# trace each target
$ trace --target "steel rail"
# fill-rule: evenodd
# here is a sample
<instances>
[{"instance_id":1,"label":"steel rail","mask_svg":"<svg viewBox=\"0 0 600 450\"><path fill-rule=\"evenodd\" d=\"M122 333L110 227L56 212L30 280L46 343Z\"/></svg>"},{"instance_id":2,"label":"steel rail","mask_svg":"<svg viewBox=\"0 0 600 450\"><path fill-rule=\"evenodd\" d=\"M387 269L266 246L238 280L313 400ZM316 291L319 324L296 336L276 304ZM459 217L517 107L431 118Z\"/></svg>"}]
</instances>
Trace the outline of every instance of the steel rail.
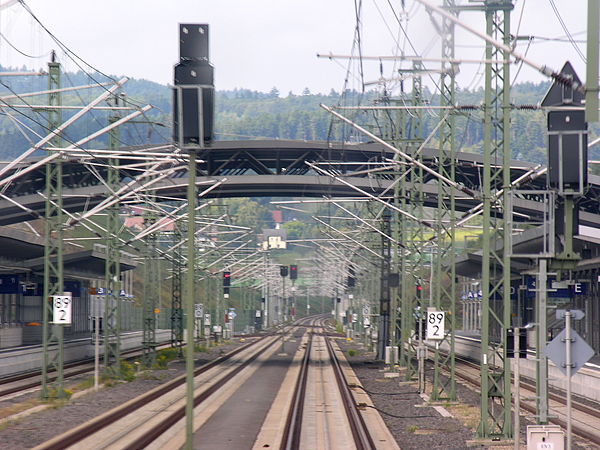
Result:
<instances>
[{"instance_id":1,"label":"steel rail","mask_svg":"<svg viewBox=\"0 0 600 450\"><path fill-rule=\"evenodd\" d=\"M149 432L144 434L124 448L123 450L142 450L172 427L179 421L185 417L185 405L180 407ZM224 386L229 381L237 375L262 354L268 350L272 345L276 345L277 341L276 341L260 349L237 367L221 379L206 390L198 395L194 396L193 405L194 408ZM248 344L245 348L253 344ZM194 376L198 375L195 372Z\"/></svg>"},{"instance_id":2,"label":"steel rail","mask_svg":"<svg viewBox=\"0 0 600 450\"><path fill-rule=\"evenodd\" d=\"M115 422L174 389L185 384L186 376L182 375L138 397L127 402L120 407L98 417L48 441L35 448L41 450L61 450L77 444L81 440ZM261 339L242 346L194 370L194 376L197 376L220 364L261 341ZM175 414L180 416L166 427L164 431L162 426L155 427L155 431L160 430L158 434L152 432L152 439L148 443L154 440L174 423L185 416L185 405L167 419L171 423ZM201 400L196 397L194 404L197 405ZM144 448L145 445L134 447L127 448ZM218 383L216 389L220 388L222 383ZM144 436L144 440L147 440L147 436Z\"/></svg>"},{"instance_id":3,"label":"steel rail","mask_svg":"<svg viewBox=\"0 0 600 450\"><path fill-rule=\"evenodd\" d=\"M0 379L0 385L14 383L41 376L41 370L36 370ZM0 390L0 398L23 391L35 388L41 386L41 380L40 380ZM64 365L64 369L69 369L92 364L94 360L93 358L86 358L81 360L69 363ZM62 378L69 378L86 373L93 373L93 367L89 367L85 368L79 369L64 374ZM122 355L129 355L124 359L131 359L140 355L141 347L122 352ZM163 342L156 348L170 347L170 342ZM57 377L50 377L48 381L54 381ZM48 373L56 372L53 370Z\"/></svg>"},{"instance_id":4,"label":"steel rail","mask_svg":"<svg viewBox=\"0 0 600 450\"><path fill-rule=\"evenodd\" d=\"M290 450L300 449L302 430L302 423L304 407L306 395L306 389L310 364L310 356L312 347L313 333L310 332L295 388L291 407L288 413L280 448Z\"/></svg>"},{"instance_id":5,"label":"steel rail","mask_svg":"<svg viewBox=\"0 0 600 450\"><path fill-rule=\"evenodd\" d=\"M377 448L370 434L362 416L357 408L353 395L349 388L341 367L334 350L329 337L325 336L325 340L334 371L337 382L343 401L344 408L346 412L357 450L374 450Z\"/></svg>"},{"instance_id":6,"label":"steel rail","mask_svg":"<svg viewBox=\"0 0 600 450\"><path fill-rule=\"evenodd\" d=\"M586 439L600 446L600 437L590 432L576 423L572 423L572 429L574 434L578 436ZM575 401L572 404L573 408L596 419L600 419L600 411L597 409L579 402ZM456 375L479 389L480 387L480 378L475 378L460 370L456 370ZM556 401L562 405L566 405L566 399L560 394L549 392L548 395L549 399ZM537 412L534 405L521 402L519 407L523 410L535 415ZM456 360L461 364L478 370L479 366L475 361L465 359ZM557 417L551 417L548 421L554 424L559 425L566 430L566 421ZM520 379L520 385L526 389L535 391L535 384L524 379Z\"/></svg>"}]
</instances>

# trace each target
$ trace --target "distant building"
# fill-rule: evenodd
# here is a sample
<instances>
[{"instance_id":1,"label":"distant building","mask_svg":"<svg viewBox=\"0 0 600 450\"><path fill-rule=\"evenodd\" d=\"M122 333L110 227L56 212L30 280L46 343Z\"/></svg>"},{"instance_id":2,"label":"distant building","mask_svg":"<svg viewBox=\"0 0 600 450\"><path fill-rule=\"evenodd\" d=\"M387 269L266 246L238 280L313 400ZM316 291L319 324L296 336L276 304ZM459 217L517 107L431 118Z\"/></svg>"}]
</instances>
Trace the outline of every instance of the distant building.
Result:
<instances>
[{"instance_id":1,"label":"distant building","mask_svg":"<svg viewBox=\"0 0 600 450\"><path fill-rule=\"evenodd\" d=\"M277 249L286 249L286 241L287 235L286 230L282 229L263 229L262 250Z\"/></svg>"},{"instance_id":2,"label":"distant building","mask_svg":"<svg viewBox=\"0 0 600 450\"><path fill-rule=\"evenodd\" d=\"M273 221L275 222L276 226L276 228L279 228L279 225L283 223L283 213L282 211L278 209L278 210L271 211Z\"/></svg>"}]
</instances>

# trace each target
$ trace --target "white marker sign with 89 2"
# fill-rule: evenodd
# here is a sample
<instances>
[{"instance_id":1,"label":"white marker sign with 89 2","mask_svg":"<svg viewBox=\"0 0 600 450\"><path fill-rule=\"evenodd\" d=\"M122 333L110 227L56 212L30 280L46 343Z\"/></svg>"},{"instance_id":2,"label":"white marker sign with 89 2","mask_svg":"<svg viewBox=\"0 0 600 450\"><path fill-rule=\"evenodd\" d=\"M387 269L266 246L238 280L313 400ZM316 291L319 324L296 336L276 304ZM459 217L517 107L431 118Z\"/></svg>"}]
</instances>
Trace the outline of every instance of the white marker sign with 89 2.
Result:
<instances>
[{"instance_id":1,"label":"white marker sign with 89 2","mask_svg":"<svg viewBox=\"0 0 600 450\"><path fill-rule=\"evenodd\" d=\"M443 340L445 335L445 312L439 311L427 311L427 318L426 339L431 340Z\"/></svg>"},{"instance_id":2,"label":"white marker sign with 89 2","mask_svg":"<svg viewBox=\"0 0 600 450\"><path fill-rule=\"evenodd\" d=\"M53 298L53 323L55 324L70 325L72 322L72 297L65 295L54 295Z\"/></svg>"}]
</instances>

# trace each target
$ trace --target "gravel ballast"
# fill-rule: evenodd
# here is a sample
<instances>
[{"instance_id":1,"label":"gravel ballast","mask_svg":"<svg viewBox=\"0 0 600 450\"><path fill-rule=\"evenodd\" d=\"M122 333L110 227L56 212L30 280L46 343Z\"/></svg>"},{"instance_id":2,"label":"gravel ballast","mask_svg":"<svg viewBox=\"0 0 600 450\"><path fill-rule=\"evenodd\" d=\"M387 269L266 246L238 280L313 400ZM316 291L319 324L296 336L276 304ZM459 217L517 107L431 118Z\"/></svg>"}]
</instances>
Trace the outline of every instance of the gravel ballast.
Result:
<instances>
[{"instance_id":1,"label":"gravel ballast","mask_svg":"<svg viewBox=\"0 0 600 450\"><path fill-rule=\"evenodd\" d=\"M6 422L0 426L0 449L19 449L32 448L89 420L117 406L185 373L185 361L173 361L166 370L149 370L142 373L134 381L123 383L118 383L110 387L101 388L98 392L91 392L77 398L73 398L64 405L57 405L13 421ZM209 351L196 354L196 365L200 366L245 343L236 342L213 347ZM28 398L39 396L39 391L10 401L11 406ZM9 402L2 402L0 408L6 407ZM72 384L68 382L67 388Z\"/></svg>"}]
</instances>

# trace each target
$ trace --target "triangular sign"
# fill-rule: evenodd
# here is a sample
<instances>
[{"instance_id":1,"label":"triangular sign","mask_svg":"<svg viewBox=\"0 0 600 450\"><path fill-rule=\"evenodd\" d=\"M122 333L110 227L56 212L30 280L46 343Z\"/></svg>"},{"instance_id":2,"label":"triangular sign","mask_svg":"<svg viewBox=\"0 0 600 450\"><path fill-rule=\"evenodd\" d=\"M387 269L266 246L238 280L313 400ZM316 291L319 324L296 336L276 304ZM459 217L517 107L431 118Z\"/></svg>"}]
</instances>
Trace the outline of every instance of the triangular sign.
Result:
<instances>
[{"instance_id":1,"label":"triangular sign","mask_svg":"<svg viewBox=\"0 0 600 450\"><path fill-rule=\"evenodd\" d=\"M555 80L552 84L541 103L541 107L567 106L565 105L576 106L582 106L585 95L578 91L564 85ZM571 78L575 84L579 86L582 84L579 78L575 72L571 64L567 61L561 70L560 75L567 78Z\"/></svg>"}]
</instances>

